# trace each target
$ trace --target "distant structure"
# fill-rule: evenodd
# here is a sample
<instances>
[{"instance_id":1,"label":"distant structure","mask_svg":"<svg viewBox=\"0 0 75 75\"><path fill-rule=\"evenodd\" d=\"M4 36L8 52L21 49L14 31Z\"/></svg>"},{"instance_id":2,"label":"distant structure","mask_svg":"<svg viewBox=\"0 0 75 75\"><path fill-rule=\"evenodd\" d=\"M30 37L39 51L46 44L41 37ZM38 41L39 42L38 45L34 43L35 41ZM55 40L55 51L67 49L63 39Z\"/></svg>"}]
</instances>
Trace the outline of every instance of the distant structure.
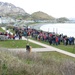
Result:
<instances>
[{"instance_id":1,"label":"distant structure","mask_svg":"<svg viewBox=\"0 0 75 75\"><path fill-rule=\"evenodd\" d=\"M0 25L2 23L1 20L1 15L0 18Z\"/></svg>"},{"instance_id":2,"label":"distant structure","mask_svg":"<svg viewBox=\"0 0 75 75\"><path fill-rule=\"evenodd\" d=\"M8 17L4 17L0 16L0 24L5 23L11 23L16 21L12 18Z\"/></svg>"}]
</instances>

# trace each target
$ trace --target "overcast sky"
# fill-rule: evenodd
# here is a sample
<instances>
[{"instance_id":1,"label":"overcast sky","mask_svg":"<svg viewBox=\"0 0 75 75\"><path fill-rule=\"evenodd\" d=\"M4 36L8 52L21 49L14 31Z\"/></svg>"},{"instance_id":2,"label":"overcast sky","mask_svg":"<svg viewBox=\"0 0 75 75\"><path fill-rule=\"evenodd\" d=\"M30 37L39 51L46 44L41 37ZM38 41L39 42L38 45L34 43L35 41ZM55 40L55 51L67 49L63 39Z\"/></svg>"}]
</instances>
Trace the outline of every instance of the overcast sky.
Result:
<instances>
[{"instance_id":1,"label":"overcast sky","mask_svg":"<svg viewBox=\"0 0 75 75\"><path fill-rule=\"evenodd\" d=\"M23 8L26 12L30 14L37 11L41 11L46 13L52 16L57 18L60 17L74 18L75 18L75 0L0 0L0 2L6 2L14 4L15 6Z\"/></svg>"}]
</instances>

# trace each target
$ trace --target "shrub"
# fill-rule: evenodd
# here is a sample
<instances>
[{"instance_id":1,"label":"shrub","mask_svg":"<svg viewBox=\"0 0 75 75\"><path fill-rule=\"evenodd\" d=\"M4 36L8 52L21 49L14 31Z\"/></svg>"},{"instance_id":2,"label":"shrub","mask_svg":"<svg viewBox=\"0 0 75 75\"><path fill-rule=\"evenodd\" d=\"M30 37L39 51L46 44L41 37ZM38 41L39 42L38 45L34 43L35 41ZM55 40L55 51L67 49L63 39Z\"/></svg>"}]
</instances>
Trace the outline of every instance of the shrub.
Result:
<instances>
[{"instance_id":1,"label":"shrub","mask_svg":"<svg viewBox=\"0 0 75 75\"><path fill-rule=\"evenodd\" d=\"M75 75L75 60L73 60L65 58L62 57L60 61L60 57L58 62L58 60L55 60L57 59L51 56L52 55L47 55L47 59L45 56L45 59L42 55L42 53L31 53L29 54L25 52L20 51L18 52L14 52L10 51L9 53L8 49L3 49L3 51L1 47L0 52L0 75L3 75L1 74L6 75Z\"/></svg>"}]
</instances>

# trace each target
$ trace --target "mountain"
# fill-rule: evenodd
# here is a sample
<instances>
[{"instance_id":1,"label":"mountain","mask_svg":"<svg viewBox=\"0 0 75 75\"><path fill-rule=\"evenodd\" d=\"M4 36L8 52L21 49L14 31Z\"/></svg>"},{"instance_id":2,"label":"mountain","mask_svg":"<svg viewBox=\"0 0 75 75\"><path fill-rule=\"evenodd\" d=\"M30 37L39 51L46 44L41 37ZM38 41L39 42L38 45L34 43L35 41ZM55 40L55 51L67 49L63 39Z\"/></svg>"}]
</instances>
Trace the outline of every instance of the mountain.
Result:
<instances>
[{"instance_id":1,"label":"mountain","mask_svg":"<svg viewBox=\"0 0 75 75\"><path fill-rule=\"evenodd\" d=\"M63 17L55 19L58 21L56 22L63 23L69 21L69 19L65 17Z\"/></svg>"},{"instance_id":2,"label":"mountain","mask_svg":"<svg viewBox=\"0 0 75 75\"><path fill-rule=\"evenodd\" d=\"M33 19L34 20L54 20L55 18L43 12L39 11L37 12L35 12L31 14L31 16Z\"/></svg>"},{"instance_id":3,"label":"mountain","mask_svg":"<svg viewBox=\"0 0 75 75\"><path fill-rule=\"evenodd\" d=\"M0 2L0 17L4 17L2 18L5 19L5 20L9 18L16 20L17 19L22 20L20 19L24 20L28 20L31 21L32 20L38 22L49 22L54 23L61 22L65 22L69 20L70 19L68 19L64 17L59 18L57 19L49 15L48 14L41 11L38 11L31 14L31 15L26 12L21 8L20 7L16 7L16 6L10 3L4 2Z\"/></svg>"},{"instance_id":4,"label":"mountain","mask_svg":"<svg viewBox=\"0 0 75 75\"><path fill-rule=\"evenodd\" d=\"M75 20L75 18L69 18L69 20Z\"/></svg>"},{"instance_id":5,"label":"mountain","mask_svg":"<svg viewBox=\"0 0 75 75\"><path fill-rule=\"evenodd\" d=\"M25 12L22 8L17 7L14 5L10 3L4 2L0 2L0 16L2 16L7 17L5 16L18 17L19 18L24 16L28 16L29 14Z\"/></svg>"},{"instance_id":6,"label":"mountain","mask_svg":"<svg viewBox=\"0 0 75 75\"><path fill-rule=\"evenodd\" d=\"M70 22L71 23L75 23L75 18L69 18Z\"/></svg>"}]
</instances>

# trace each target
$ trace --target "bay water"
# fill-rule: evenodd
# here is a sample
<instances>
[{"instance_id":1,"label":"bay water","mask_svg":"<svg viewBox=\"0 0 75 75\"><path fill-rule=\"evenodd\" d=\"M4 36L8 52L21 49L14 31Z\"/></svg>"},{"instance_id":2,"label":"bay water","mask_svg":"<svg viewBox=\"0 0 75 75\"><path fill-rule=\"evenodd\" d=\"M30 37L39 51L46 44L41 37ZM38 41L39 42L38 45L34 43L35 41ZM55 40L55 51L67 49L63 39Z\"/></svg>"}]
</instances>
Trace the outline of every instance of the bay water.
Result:
<instances>
[{"instance_id":1,"label":"bay water","mask_svg":"<svg viewBox=\"0 0 75 75\"><path fill-rule=\"evenodd\" d=\"M66 36L70 37L74 37L75 39L75 23L58 23L54 24L45 24L40 27L41 30L43 31L50 32L54 32L58 34L68 35Z\"/></svg>"}]
</instances>

